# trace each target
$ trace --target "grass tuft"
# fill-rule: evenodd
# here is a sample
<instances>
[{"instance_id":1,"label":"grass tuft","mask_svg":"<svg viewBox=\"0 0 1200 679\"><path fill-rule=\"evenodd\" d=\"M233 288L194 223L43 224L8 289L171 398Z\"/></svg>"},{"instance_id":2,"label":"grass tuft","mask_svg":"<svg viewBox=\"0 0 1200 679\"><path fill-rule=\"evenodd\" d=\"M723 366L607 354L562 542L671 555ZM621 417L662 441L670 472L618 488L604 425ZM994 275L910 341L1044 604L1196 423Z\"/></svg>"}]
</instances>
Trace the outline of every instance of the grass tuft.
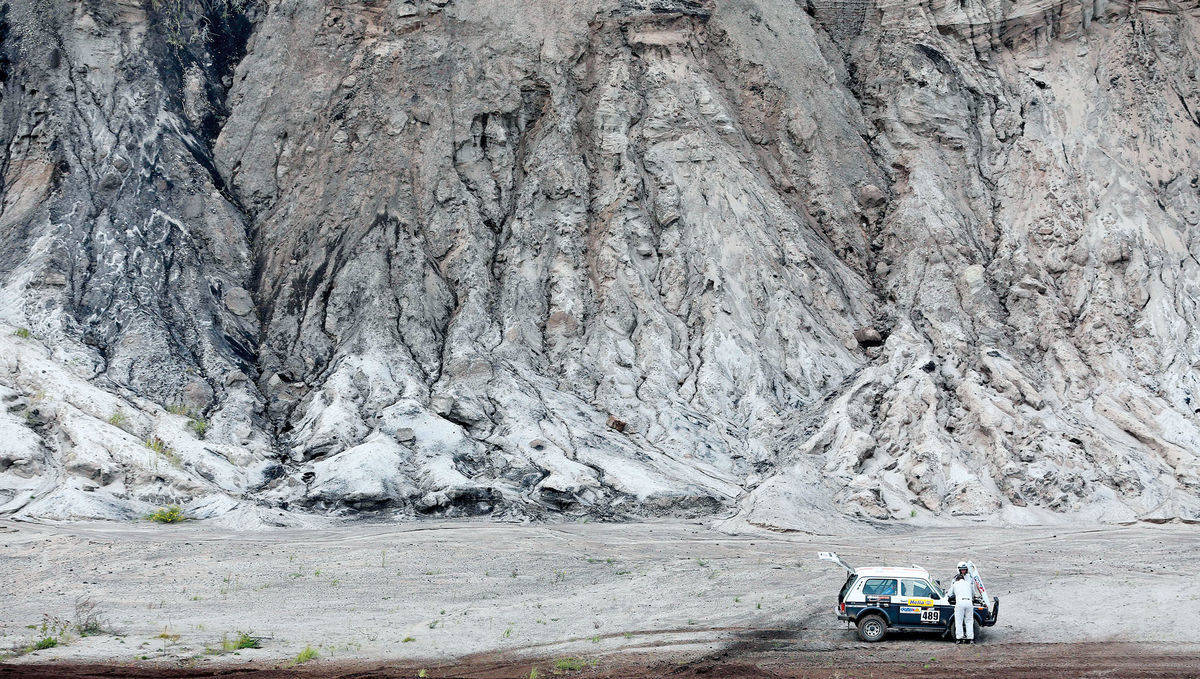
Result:
<instances>
[{"instance_id":1,"label":"grass tuft","mask_svg":"<svg viewBox=\"0 0 1200 679\"><path fill-rule=\"evenodd\" d=\"M297 664L301 664L318 658L319 654L318 651L309 645L308 644L296 657L294 663Z\"/></svg>"},{"instance_id":2,"label":"grass tuft","mask_svg":"<svg viewBox=\"0 0 1200 679\"><path fill-rule=\"evenodd\" d=\"M198 416L190 419L188 423L188 427L193 430L197 437L201 439L205 438L206 433L209 427L209 421L203 418Z\"/></svg>"},{"instance_id":3,"label":"grass tuft","mask_svg":"<svg viewBox=\"0 0 1200 679\"><path fill-rule=\"evenodd\" d=\"M145 446L155 452L173 465L178 467L181 461L179 455L160 438L155 435L145 440Z\"/></svg>"},{"instance_id":4,"label":"grass tuft","mask_svg":"<svg viewBox=\"0 0 1200 679\"><path fill-rule=\"evenodd\" d=\"M223 636L222 641L222 649L226 651L233 651L251 648L261 648L261 638L253 636L249 632L239 631L231 640Z\"/></svg>"},{"instance_id":5,"label":"grass tuft","mask_svg":"<svg viewBox=\"0 0 1200 679\"><path fill-rule=\"evenodd\" d=\"M14 333L14 335L20 338L25 339L29 339L31 336L31 332L28 328L22 327L17 329Z\"/></svg>"},{"instance_id":6,"label":"grass tuft","mask_svg":"<svg viewBox=\"0 0 1200 679\"><path fill-rule=\"evenodd\" d=\"M577 672L589 667L593 667L597 665L599 661L592 659L586 659L575 657L567 657L556 660L554 664L554 669L556 673L561 672Z\"/></svg>"}]
</instances>

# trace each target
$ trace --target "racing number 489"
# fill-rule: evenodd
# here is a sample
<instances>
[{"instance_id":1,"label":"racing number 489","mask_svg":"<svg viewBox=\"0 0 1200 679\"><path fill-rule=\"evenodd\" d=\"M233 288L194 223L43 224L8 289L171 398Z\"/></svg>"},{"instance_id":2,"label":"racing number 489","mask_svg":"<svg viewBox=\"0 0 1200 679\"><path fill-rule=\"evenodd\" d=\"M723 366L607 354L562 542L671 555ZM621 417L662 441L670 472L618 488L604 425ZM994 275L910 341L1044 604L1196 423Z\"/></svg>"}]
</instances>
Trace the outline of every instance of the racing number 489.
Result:
<instances>
[{"instance_id":1,"label":"racing number 489","mask_svg":"<svg viewBox=\"0 0 1200 679\"><path fill-rule=\"evenodd\" d=\"M939 611L935 609L927 609L921 611L921 622L933 622L935 623L939 621Z\"/></svg>"}]
</instances>

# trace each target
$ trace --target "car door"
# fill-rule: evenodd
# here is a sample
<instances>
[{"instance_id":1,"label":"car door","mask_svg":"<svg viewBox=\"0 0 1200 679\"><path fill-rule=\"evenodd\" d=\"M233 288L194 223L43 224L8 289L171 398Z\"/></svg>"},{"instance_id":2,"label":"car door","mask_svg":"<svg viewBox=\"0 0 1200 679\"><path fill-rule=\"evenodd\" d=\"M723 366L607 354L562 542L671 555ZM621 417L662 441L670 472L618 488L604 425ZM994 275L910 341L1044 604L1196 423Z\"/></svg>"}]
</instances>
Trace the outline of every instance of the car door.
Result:
<instances>
[{"instance_id":1,"label":"car door","mask_svg":"<svg viewBox=\"0 0 1200 679\"><path fill-rule=\"evenodd\" d=\"M895 578L868 578L864 582L862 592L867 606L872 607L876 606L886 612L890 624L897 624L897 606L894 602L898 595L898 584Z\"/></svg>"},{"instance_id":2,"label":"car door","mask_svg":"<svg viewBox=\"0 0 1200 679\"><path fill-rule=\"evenodd\" d=\"M897 624L907 626L943 627L946 623L938 606L941 594L923 578L902 578L900 584L900 596L895 598L897 609Z\"/></svg>"}]
</instances>

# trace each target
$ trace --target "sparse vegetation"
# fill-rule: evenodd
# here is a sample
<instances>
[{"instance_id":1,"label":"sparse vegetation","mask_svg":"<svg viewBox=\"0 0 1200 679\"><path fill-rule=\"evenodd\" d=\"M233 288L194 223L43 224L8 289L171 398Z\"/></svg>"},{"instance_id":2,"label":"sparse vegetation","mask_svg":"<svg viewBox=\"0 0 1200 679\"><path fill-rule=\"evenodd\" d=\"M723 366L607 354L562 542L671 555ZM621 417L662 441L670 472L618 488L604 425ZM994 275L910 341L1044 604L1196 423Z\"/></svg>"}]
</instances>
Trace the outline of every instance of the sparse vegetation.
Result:
<instances>
[{"instance_id":1,"label":"sparse vegetation","mask_svg":"<svg viewBox=\"0 0 1200 679\"><path fill-rule=\"evenodd\" d=\"M567 657L556 660L554 664L554 669L556 673L563 672L577 672L587 668L596 666L599 661L592 659L586 659L575 657Z\"/></svg>"},{"instance_id":2,"label":"sparse vegetation","mask_svg":"<svg viewBox=\"0 0 1200 679\"><path fill-rule=\"evenodd\" d=\"M197 438L204 439L209 426L208 420L198 416L190 419L187 426L196 434Z\"/></svg>"},{"instance_id":3,"label":"sparse vegetation","mask_svg":"<svg viewBox=\"0 0 1200 679\"><path fill-rule=\"evenodd\" d=\"M232 637L226 634L222 636L219 647L207 647L204 654L213 655L235 652L239 650L251 648L261 648L261 638L254 636L249 632L239 631Z\"/></svg>"},{"instance_id":4,"label":"sparse vegetation","mask_svg":"<svg viewBox=\"0 0 1200 679\"><path fill-rule=\"evenodd\" d=\"M14 335L20 338L25 339L30 339L31 335L30 329L23 327L17 329L14 333Z\"/></svg>"},{"instance_id":5,"label":"sparse vegetation","mask_svg":"<svg viewBox=\"0 0 1200 679\"><path fill-rule=\"evenodd\" d=\"M0 653L0 660L68 644L72 639L71 633L74 626L67 621L48 614L43 614L42 623L35 625L27 625L28 628L36 631L36 641L27 645L15 647L5 653Z\"/></svg>"},{"instance_id":6,"label":"sparse vegetation","mask_svg":"<svg viewBox=\"0 0 1200 679\"><path fill-rule=\"evenodd\" d=\"M182 405L174 404L176 405L170 405L166 407L167 411L172 414L184 416L191 416L191 411L186 407Z\"/></svg>"},{"instance_id":7,"label":"sparse vegetation","mask_svg":"<svg viewBox=\"0 0 1200 679\"><path fill-rule=\"evenodd\" d=\"M402 643L408 643L416 641L417 640L413 637L411 636L407 636L402 639Z\"/></svg>"},{"instance_id":8,"label":"sparse vegetation","mask_svg":"<svg viewBox=\"0 0 1200 679\"><path fill-rule=\"evenodd\" d=\"M118 408L108 419L107 422L111 425L121 428L127 423L128 419L124 412Z\"/></svg>"},{"instance_id":9,"label":"sparse vegetation","mask_svg":"<svg viewBox=\"0 0 1200 679\"><path fill-rule=\"evenodd\" d=\"M293 664L301 664L318 658L319 654L317 650L309 645L308 644L296 657Z\"/></svg>"},{"instance_id":10,"label":"sparse vegetation","mask_svg":"<svg viewBox=\"0 0 1200 679\"><path fill-rule=\"evenodd\" d=\"M158 509L146 516L147 519L154 522L166 524L184 522L187 518L178 504Z\"/></svg>"},{"instance_id":11,"label":"sparse vegetation","mask_svg":"<svg viewBox=\"0 0 1200 679\"><path fill-rule=\"evenodd\" d=\"M178 454L172 449L160 438L155 435L145 440L146 447L150 449L162 457L175 466L179 466L180 462Z\"/></svg>"},{"instance_id":12,"label":"sparse vegetation","mask_svg":"<svg viewBox=\"0 0 1200 679\"><path fill-rule=\"evenodd\" d=\"M251 648L261 648L261 639L248 632L240 631L232 639L222 638L222 649L232 651Z\"/></svg>"},{"instance_id":13,"label":"sparse vegetation","mask_svg":"<svg viewBox=\"0 0 1200 679\"><path fill-rule=\"evenodd\" d=\"M107 622L104 618L97 602L89 597L81 597L76 599L74 624L75 630L81 637L94 636L110 632Z\"/></svg>"}]
</instances>

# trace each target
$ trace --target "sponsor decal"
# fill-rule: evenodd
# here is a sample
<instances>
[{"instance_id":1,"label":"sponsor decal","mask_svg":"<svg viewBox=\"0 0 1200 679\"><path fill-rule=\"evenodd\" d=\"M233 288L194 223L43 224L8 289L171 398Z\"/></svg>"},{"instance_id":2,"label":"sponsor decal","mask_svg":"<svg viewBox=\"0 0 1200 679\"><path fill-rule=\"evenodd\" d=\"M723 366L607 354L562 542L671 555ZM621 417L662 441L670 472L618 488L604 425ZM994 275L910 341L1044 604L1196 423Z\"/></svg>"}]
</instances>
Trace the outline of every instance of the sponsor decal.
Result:
<instances>
[{"instance_id":1,"label":"sponsor decal","mask_svg":"<svg viewBox=\"0 0 1200 679\"><path fill-rule=\"evenodd\" d=\"M891 596L869 595L866 598L868 602L877 603L887 604L891 603Z\"/></svg>"},{"instance_id":2,"label":"sponsor decal","mask_svg":"<svg viewBox=\"0 0 1200 679\"><path fill-rule=\"evenodd\" d=\"M921 613L922 609L918 607L906 606L902 606L900 609L900 613L905 614L917 614Z\"/></svg>"},{"instance_id":3,"label":"sponsor decal","mask_svg":"<svg viewBox=\"0 0 1200 679\"><path fill-rule=\"evenodd\" d=\"M926 598L909 597L908 602L909 606L934 606L935 604L934 600Z\"/></svg>"}]
</instances>

